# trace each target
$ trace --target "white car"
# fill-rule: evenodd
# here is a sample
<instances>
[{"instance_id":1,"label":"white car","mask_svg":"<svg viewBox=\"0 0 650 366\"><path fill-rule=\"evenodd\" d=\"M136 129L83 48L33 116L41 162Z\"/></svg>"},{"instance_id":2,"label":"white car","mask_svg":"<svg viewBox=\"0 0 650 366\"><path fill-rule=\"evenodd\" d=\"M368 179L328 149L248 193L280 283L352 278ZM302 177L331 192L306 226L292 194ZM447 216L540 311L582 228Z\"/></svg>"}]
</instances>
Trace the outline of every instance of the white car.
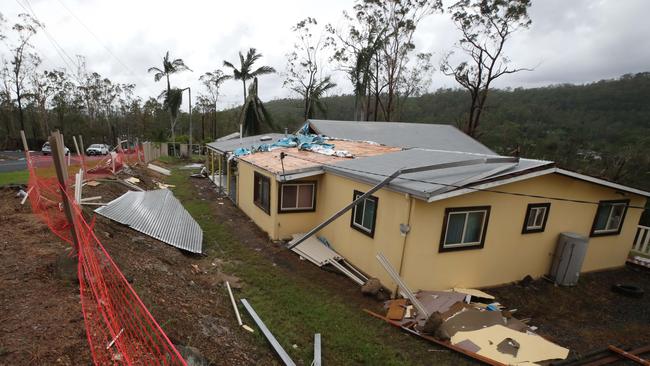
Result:
<instances>
[{"instance_id":1,"label":"white car","mask_svg":"<svg viewBox=\"0 0 650 366\"><path fill-rule=\"evenodd\" d=\"M103 144L91 144L86 150L86 155L106 155L109 153L109 149L107 145Z\"/></svg>"},{"instance_id":2,"label":"white car","mask_svg":"<svg viewBox=\"0 0 650 366\"><path fill-rule=\"evenodd\" d=\"M43 155L51 155L51 147L49 142L45 142L43 146L42 145L42 150L41 150ZM64 152L66 156L70 154L70 152L69 148L65 147L64 148Z\"/></svg>"}]
</instances>

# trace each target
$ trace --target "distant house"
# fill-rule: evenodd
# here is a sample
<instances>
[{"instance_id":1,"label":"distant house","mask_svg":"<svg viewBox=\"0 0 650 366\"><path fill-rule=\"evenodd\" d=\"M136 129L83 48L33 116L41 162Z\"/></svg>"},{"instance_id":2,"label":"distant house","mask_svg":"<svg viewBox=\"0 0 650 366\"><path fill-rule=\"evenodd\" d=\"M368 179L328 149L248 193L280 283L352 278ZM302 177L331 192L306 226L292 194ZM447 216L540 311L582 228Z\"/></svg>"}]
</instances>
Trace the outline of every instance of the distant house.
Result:
<instances>
[{"instance_id":1,"label":"distant house","mask_svg":"<svg viewBox=\"0 0 650 366\"><path fill-rule=\"evenodd\" d=\"M284 134L257 136L211 143L213 180L226 189L237 206L274 240L290 239L293 234L307 232L399 169L444 164L450 167L401 175L316 234L326 239L335 250L368 276L376 277L389 287L395 285L375 258L376 253L383 252L405 281L414 289L441 289L453 287L481 287L501 284L520 279L527 275L537 277L548 274L559 233L572 232L589 238L588 250L582 268L583 272L623 266L631 246L641 211L627 206L644 206L650 193L555 167L554 162L528 159L508 159L497 154L452 126L429 124L308 120L301 132L329 137L337 156L290 147L270 146L283 140Z\"/></svg>"}]
</instances>

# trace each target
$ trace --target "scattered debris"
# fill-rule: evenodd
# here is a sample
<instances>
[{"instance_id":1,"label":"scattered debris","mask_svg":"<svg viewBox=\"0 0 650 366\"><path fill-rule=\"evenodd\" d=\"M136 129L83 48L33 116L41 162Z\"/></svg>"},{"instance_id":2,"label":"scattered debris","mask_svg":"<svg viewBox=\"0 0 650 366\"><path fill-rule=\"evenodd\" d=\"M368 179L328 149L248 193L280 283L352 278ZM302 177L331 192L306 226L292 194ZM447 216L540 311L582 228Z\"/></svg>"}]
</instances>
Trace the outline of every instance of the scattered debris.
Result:
<instances>
[{"instance_id":1,"label":"scattered debris","mask_svg":"<svg viewBox=\"0 0 650 366\"><path fill-rule=\"evenodd\" d=\"M628 259L627 262L633 264L641 266L646 268L650 268L650 258L645 258L640 256L636 256Z\"/></svg>"},{"instance_id":2,"label":"scattered debris","mask_svg":"<svg viewBox=\"0 0 650 366\"><path fill-rule=\"evenodd\" d=\"M177 187L175 185L165 184L160 182L156 182L156 186L160 189L166 189L173 188Z\"/></svg>"},{"instance_id":3,"label":"scattered debris","mask_svg":"<svg viewBox=\"0 0 650 366\"><path fill-rule=\"evenodd\" d=\"M458 288L454 288L449 290L447 291L449 291L470 295L477 298L493 300L495 299L495 297L482 291L476 289Z\"/></svg>"},{"instance_id":4,"label":"scattered debris","mask_svg":"<svg viewBox=\"0 0 650 366\"><path fill-rule=\"evenodd\" d=\"M243 326L243 323L233 295L230 285L228 281L226 281L226 285L229 295L233 308L235 312L236 316L239 326Z\"/></svg>"},{"instance_id":5,"label":"scattered debris","mask_svg":"<svg viewBox=\"0 0 650 366\"><path fill-rule=\"evenodd\" d=\"M171 175L171 171L169 170L153 164L149 163L147 166L148 168L161 174L169 176Z\"/></svg>"},{"instance_id":6,"label":"scattered debris","mask_svg":"<svg viewBox=\"0 0 650 366\"><path fill-rule=\"evenodd\" d=\"M198 224L168 189L138 192L130 191L110 202L106 206L98 208L95 212L110 219L126 225L138 231L162 241L175 247L195 253L202 253L202 246L203 232Z\"/></svg>"},{"instance_id":7,"label":"scattered debris","mask_svg":"<svg viewBox=\"0 0 650 366\"><path fill-rule=\"evenodd\" d=\"M293 251L303 258L308 260L319 267L330 264L362 287L368 280L366 276L361 273L346 261L343 257L314 237L311 237L291 249ZM305 234L294 234L292 240L287 244L290 248L293 244L293 243L302 238Z\"/></svg>"},{"instance_id":8,"label":"scattered debris","mask_svg":"<svg viewBox=\"0 0 650 366\"><path fill-rule=\"evenodd\" d=\"M421 291L414 293L409 289L382 253L377 253L377 259L398 286L400 293L406 298L387 301L385 305L387 312L385 317L367 310L366 312L408 332L491 365L518 364L533 364L537 362L567 358L569 350L553 343L533 333L536 328L512 316L516 309L508 310L502 305L495 301L495 297L482 291L474 289L456 288L445 291ZM493 300L489 305L480 301Z\"/></svg>"},{"instance_id":9,"label":"scattered debris","mask_svg":"<svg viewBox=\"0 0 650 366\"><path fill-rule=\"evenodd\" d=\"M644 293L644 290L638 286L631 284L616 284L611 287L612 291L628 297L639 298L643 297Z\"/></svg>"},{"instance_id":10,"label":"scattered debris","mask_svg":"<svg viewBox=\"0 0 650 366\"><path fill-rule=\"evenodd\" d=\"M314 356L312 364L312 366L321 366L321 335L320 333L316 333L315 335L314 333Z\"/></svg>"},{"instance_id":11,"label":"scattered debris","mask_svg":"<svg viewBox=\"0 0 650 366\"><path fill-rule=\"evenodd\" d=\"M125 181L130 183L135 184L140 182L140 179L135 177L130 177L126 179L124 179Z\"/></svg>"},{"instance_id":12,"label":"scattered debris","mask_svg":"<svg viewBox=\"0 0 650 366\"><path fill-rule=\"evenodd\" d=\"M180 168L184 170L193 169L198 169L203 167L204 165L200 163L192 163L194 164L189 164L182 167Z\"/></svg>"},{"instance_id":13,"label":"scattered debris","mask_svg":"<svg viewBox=\"0 0 650 366\"><path fill-rule=\"evenodd\" d=\"M246 299L240 299L245 308L253 319L280 358L286 366L294 366L296 365L266 326L256 313L252 307L247 301Z\"/></svg>"},{"instance_id":14,"label":"scattered debris","mask_svg":"<svg viewBox=\"0 0 650 366\"><path fill-rule=\"evenodd\" d=\"M538 335L521 332L511 329L501 325L494 325L482 329L466 332L459 332L451 338L451 343L455 344L468 339L481 349L475 353L505 364L534 363L549 360L564 359L568 358L569 350L554 344ZM509 349L507 352L502 352L498 349L500 344L502 349L506 347L502 345L503 340L509 340L519 346L514 356Z\"/></svg>"},{"instance_id":15,"label":"scattered debris","mask_svg":"<svg viewBox=\"0 0 650 366\"><path fill-rule=\"evenodd\" d=\"M376 278L369 278L361 287L361 292L365 295L369 295L373 296L377 295L382 288L381 282Z\"/></svg>"},{"instance_id":16,"label":"scattered debris","mask_svg":"<svg viewBox=\"0 0 650 366\"><path fill-rule=\"evenodd\" d=\"M91 187L95 187L101 184L100 182L94 180L92 181L88 181L83 184L86 185L87 185Z\"/></svg>"}]
</instances>

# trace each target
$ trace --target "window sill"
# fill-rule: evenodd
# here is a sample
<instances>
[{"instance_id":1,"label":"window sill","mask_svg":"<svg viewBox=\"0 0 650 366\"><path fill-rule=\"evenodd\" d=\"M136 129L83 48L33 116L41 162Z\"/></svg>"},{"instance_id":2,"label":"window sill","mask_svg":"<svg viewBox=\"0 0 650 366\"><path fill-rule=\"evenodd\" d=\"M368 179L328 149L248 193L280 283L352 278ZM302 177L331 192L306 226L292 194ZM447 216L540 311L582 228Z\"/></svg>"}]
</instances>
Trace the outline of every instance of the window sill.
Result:
<instances>
[{"instance_id":1,"label":"window sill","mask_svg":"<svg viewBox=\"0 0 650 366\"><path fill-rule=\"evenodd\" d=\"M255 206L256 206L263 211L268 215L270 215L270 208L267 208L262 205L259 203L255 201L254 202Z\"/></svg>"},{"instance_id":2,"label":"window sill","mask_svg":"<svg viewBox=\"0 0 650 366\"><path fill-rule=\"evenodd\" d=\"M610 236L620 235L620 229L619 229L615 231L597 232L592 232L590 233L590 237Z\"/></svg>"},{"instance_id":3,"label":"window sill","mask_svg":"<svg viewBox=\"0 0 650 366\"><path fill-rule=\"evenodd\" d=\"M371 238L374 238L374 230L373 230L370 232L361 228L353 224L352 223L351 228Z\"/></svg>"},{"instance_id":4,"label":"window sill","mask_svg":"<svg viewBox=\"0 0 650 366\"><path fill-rule=\"evenodd\" d=\"M484 247L484 243L480 243L482 244L475 244L462 246L446 247L443 246L439 247L439 253L448 252L461 251L466 250L470 250L481 249Z\"/></svg>"}]
</instances>

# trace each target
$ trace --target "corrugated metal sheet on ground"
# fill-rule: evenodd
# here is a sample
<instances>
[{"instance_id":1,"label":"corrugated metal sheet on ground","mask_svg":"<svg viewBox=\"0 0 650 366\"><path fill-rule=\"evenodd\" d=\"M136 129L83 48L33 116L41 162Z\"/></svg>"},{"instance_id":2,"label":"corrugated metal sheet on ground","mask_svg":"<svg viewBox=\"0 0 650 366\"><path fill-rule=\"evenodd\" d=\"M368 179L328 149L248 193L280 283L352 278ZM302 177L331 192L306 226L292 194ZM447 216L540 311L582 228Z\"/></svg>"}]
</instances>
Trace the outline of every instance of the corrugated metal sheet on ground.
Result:
<instances>
[{"instance_id":1,"label":"corrugated metal sheet on ground","mask_svg":"<svg viewBox=\"0 0 650 366\"><path fill-rule=\"evenodd\" d=\"M203 232L198 224L175 197L171 191L166 189L140 192L130 191L112 201L107 205L99 208L94 211L103 216L128 226L138 231L178 248L195 253L202 253L202 246Z\"/></svg>"}]
</instances>

